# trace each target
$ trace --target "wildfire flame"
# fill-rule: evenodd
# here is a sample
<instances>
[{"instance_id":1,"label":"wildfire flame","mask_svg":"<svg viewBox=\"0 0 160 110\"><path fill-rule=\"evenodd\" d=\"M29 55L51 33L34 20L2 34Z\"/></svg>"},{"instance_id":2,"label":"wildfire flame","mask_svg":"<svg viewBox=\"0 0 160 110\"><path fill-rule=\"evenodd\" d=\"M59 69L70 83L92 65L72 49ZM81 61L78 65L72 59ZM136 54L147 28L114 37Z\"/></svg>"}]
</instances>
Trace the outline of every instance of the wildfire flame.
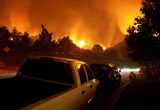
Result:
<instances>
[{"instance_id":1,"label":"wildfire flame","mask_svg":"<svg viewBox=\"0 0 160 110\"><path fill-rule=\"evenodd\" d=\"M82 33L80 29L83 27L80 21L76 21L76 23L71 30L70 36L72 41L74 42L72 43L75 43L78 47L83 48L91 48L93 43L93 42L90 41L88 36L87 38L86 35L83 33Z\"/></svg>"},{"instance_id":2,"label":"wildfire flame","mask_svg":"<svg viewBox=\"0 0 160 110\"><path fill-rule=\"evenodd\" d=\"M5 8L5 12L3 12L8 14L8 20L6 20L10 28L16 27L20 31L24 32L25 31L29 32L33 36L38 35L39 31L34 30L38 30L41 23L47 25L49 31L53 32L54 36L59 35L63 35L57 37L61 37L67 35L69 35L71 39L75 44L81 48L92 48L94 44L98 44L102 45L104 49L112 47L120 42L124 40L124 36L115 34L117 30L115 29L117 25L121 32L126 35L128 26L132 25L134 22L134 18L140 14L139 10L141 6L141 0L124 0L126 1L118 0L100 0L87 1L83 2L82 0L76 1L68 0L68 3L64 0L57 1L47 0L38 3L33 0L8 0L9 3L4 4ZM0 17L0 24L1 22L1 15ZM35 39L35 37L32 38ZM0 9L1 11L1 6Z\"/></svg>"},{"instance_id":3,"label":"wildfire flame","mask_svg":"<svg viewBox=\"0 0 160 110\"><path fill-rule=\"evenodd\" d=\"M78 44L77 45L81 48L85 47L86 43L84 40L80 40Z\"/></svg>"}]
</instances>

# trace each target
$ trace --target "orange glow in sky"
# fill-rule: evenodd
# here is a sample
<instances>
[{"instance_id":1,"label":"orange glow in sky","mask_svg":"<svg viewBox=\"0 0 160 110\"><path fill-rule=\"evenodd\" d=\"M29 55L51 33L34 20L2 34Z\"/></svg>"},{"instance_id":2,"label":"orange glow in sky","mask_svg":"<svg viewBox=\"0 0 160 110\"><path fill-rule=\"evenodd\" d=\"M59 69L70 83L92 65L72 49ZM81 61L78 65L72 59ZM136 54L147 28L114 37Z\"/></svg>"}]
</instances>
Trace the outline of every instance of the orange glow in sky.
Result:
<instances>
[{"instance_id":1,"label":"orange glow in sky","mask_svg":"<svg viewBox=\"0 0 160 110\"><path fill-rule=\"evenodd\" d=\"M0 15L4 15L7 13L8 18L0 16L0 23L6 21L10 29L16 27L18 31L24 32L25 31L29 32L33 36L38 35L39 31L34 30L40 30L40 24L44 24L51 33L52 31L54 39L57 39L64 36L69 36L74 43L81 48L92 48L94 44L99 44L103 46L103 48L107 48L112 47L117 44L124 40L128 27L134 23L134 18L140 14L141 0L57 0L59 1L53 0L39 0L43 2L36 2L36 0L8 0L8 2L4 2L4 12ZM5 18L2 22L1 18ZM0 13L2 8L0 7ZM37 37L33 37L34 40ZM1 0L4 1L6 0Z\"/></svg>"},{"instance_id":2,"label":"orange glow in sky","mask_svg":"<svg viewBox=\"0 0 160 110\"><path fill-rule=\"evenodd\" d=\"M140 10L141 5L141 1L139 0L133 0L134 5L127 5L127 2L123 4L126 6L122 7L120 8L122 9L117 9L116 11L116 15L118 19L117 22L118 20L118 24L122 33L127 34L127 31L128 27L134 25L134 21L135 17L140 16L141 16L141 14L139 10ZM132 1L131 2L132 4ZM137 2L134 2L135 1Z\"/></svg>"}]
</instances>

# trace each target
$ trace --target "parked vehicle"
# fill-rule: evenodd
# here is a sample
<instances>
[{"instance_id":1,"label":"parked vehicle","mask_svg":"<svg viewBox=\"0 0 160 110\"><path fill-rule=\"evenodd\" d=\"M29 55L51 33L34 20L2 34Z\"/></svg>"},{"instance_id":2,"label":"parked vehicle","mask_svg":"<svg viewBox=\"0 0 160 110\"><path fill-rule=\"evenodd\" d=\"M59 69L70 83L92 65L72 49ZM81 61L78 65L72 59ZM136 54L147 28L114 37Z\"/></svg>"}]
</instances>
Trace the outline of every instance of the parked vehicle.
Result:
<instances>
[{"instance_id":1,"label":"parked vehicle","mask_svg":"<svg viewBox=\"0 0 160 110\"><path fill-rule=\"evenodd\" d=\"M97 79L99 79L101 84L100 83L102 89L103 88L105 90L110 90L114 88L119 86L121 82L121 76L119 72L118 72L116 67L113 67L108 64L90 64L90 66L94 73Z\"/></svg>"},{"instance_id":2,"label":"parked vehicle","mask_svg":"<svg viewBox=\"0 0 160 110\"><path fill-rule=\"evenodd\" d=\"M93 78L93 75L86 63L80 61L62 58L48 57L34 57L26 60L22 66L20 68L16 76L11 76L10 78L0 79L0 88L1 86L0 95L0 109L13 110L17 109L28 110L83 110L95 95L96 94L96 90L99 84L99 81Z\"/></svg>"}]
</instances>

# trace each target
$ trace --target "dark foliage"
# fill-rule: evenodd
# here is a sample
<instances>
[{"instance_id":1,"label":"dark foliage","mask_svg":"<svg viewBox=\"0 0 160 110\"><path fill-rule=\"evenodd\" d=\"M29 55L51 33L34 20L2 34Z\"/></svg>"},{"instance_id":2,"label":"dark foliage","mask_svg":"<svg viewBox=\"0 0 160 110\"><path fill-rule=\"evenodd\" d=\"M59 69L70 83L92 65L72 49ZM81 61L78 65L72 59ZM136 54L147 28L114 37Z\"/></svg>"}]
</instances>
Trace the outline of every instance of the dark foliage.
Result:
<instances>
[{"instance_id":1,"label":"dark foliage","mask_svg":"<svg viewBox=\"0 0 160 110\"><path fill-rule=\"evenodd\" d=\"M59 39L58 46L58 50L62 52L66 52L64 53L69 52L75 52L79 50L79 49L72 41L69 37L70 36L66 36L66 37L61 38L63 39Z\"/></svg>"},{"instance_id":2,"label":"dark foliage","mask_svg":"<svg viewBox=\"0 0 160 110\"><path fill-rule=\"evenodd\" d=\"M103 53L103 51L104 51L102 46L98 44L95 44L92 49L93 52L96 53Z\"/></svg>"},{"instance_id":3,"label":"dark foliage","mask_svg":"<svg viewBox=\"0 0 160 110\"><path fill-rule=\"evenodd\" d=\"M154 64L159 63L160 59L160 21L159 22L160 14L160 1L156 0L144 0L142 4L142 6L141 11L143 16L139 17L136 18L134 26L130 27L129 26L128 32L128 36L127 34L126 41L128 46L129 52L129 56L139 63L142 64Z\"/></svg>"},{"instance_id":4,"label":"dark foliage","mask_svg":"<svg viewBox=\"0 0 160 110\"><path fill-rule=\"evenodd\" d=\"M47 29L46 29L44 25L41 25L41 29L42 28L40 35L39 33L39 38L34 42L33 47L34 50L44 51L45 50L51 49L52 45L52 33L49 33Z\"/></svg>"},{"instance_id":5,"label":"dark foliage","mask_svg":"<svg viewBox=\"0 0 160 110\"><path fill-rule=\"evenodd\" d=\"M37 35L37 39L32 40L32 36L29 35L29 33L25 32L24 33L20 32L15 28L10 32L7 27L0 27L0 61L2 61L8 64L13 64L22 62L25 57L29 56L38 55L38 56L45 55L53 55L66 57L79 58L91 58L92 54L93 55L92 51L93 51L95 55L102 54L103 52L103 48L99 45L98 44L94 45L93 50L81 49L75 44L72 41L69 36L66 36L61 38L57 40L55 40L52 33L50 33L44 25L41 25L41 30L40 34Z\"/></svg>"}]
</instances>

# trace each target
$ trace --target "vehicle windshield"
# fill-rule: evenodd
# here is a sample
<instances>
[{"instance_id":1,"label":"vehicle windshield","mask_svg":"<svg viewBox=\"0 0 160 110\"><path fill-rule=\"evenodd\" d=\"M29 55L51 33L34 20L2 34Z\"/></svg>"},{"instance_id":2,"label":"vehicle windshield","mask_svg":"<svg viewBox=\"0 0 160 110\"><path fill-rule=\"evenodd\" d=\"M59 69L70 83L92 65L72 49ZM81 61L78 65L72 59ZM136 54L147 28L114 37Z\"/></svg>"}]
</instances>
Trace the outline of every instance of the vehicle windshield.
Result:
<instances>
[{"instance_id":1,"label":"vehicle windshield","mask_svg":"<svg viewBox=\"0 0 160 110\"><path fill-rule=\"evenodd\" d=\"M47 60L43 59L28 59L23 65L21 69L20 70L21 75L39 79L50 81L67 84L71 84L72 85L74 83L72 75L72 70L70 66L70 64L54 61Z\"/></svg>"}]
</instances>

